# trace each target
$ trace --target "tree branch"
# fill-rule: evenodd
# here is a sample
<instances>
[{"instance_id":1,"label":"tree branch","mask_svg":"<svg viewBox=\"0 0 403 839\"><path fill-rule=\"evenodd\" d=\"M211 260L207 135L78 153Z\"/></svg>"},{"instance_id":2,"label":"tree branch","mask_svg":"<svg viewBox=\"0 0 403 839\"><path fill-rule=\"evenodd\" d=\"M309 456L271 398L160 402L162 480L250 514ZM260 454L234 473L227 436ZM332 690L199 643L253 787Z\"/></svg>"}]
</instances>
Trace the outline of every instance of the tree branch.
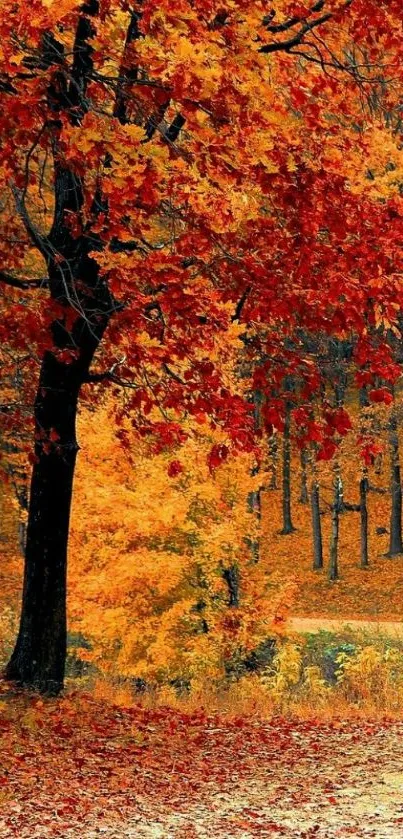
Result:
<instances>
[{"instance_id":1,"label":"tree branch","mask_svg":"<svg viewBox=\"0 0 403 839\"><path fill-rule=\"evenodd\" d=\"M359 512L361 508L359 504L351 504L347 502L343 501L342 506L342 510L355 512Z\"/></svg>"},{"instance_id":2,"label":"tree branch","mask_svg":"<svg viewBox=\"0 0 403 839\"><path fill-rule=\"evenodd\" d=\"M377 494L386 494L390 491L389 490L371 485L368 486L368 491L373 492Z\"/></svg>"},{"instance_id":3,"label":"tree branch","mask_svg":"<svg viewBox=\"0 0 403 839\"><path fill-rule=\"evenodd\" d=\"M10 186L14 199L17 211L31 240L45 258L49 257L50 248L50 244L47 238L42 236L34 226L25 205L24 196L23 192L16 187L12 182Z\"/></svg>"},{"instance_id":4,"label":"tree branch","mask_svg":"<svg viewBox=\"0 0 403 839\"><path fill-rule=\"evenodd\" d=\"M334 12L328 12L314 20L305 22L297 33L292 37L284 41L279 41L260 47L259 52L266 54L282 51L289 52L293 47L301 44L306 34L312 31L319 26L331 20L334 16ZM343 9L347 9L355 0L346 0Z\"/></svg>"},{"instance_id":5,"label":"tree branch","mask_svg":"<svg viewBox=\"0 0 403 839\"><path fill-rule=\"evenodd\" d=\"M20 290L29 290L41 288L49 288L49 281L46 277L29 280L22 280L6 273L0 270L0 283L16 288Z\"/></svg>"},{"instance_id":6,"label":"tree branch","mask_svg":"<svg viewBox=\"0 0 403 839\"><path fill-rule=\"evenodd\" d=\"M299 23L303 22L303 18L299 16L295 16L280 24L275 24L271 22L274 18L275 13L272 13L263 19L263 23L269 33L276 34L284 32L295 26ZM309 9L308 15L310 15L319 12L324 8L325 0L319 0Z\"/></svg>"},{"instance_id":7,"label":"tree branch","mask_svg":"<svg viewBox=\"0 0 403 839\"><path fill-rule=\"evenodd\" d=\"M171 369L165 361L162 365L163 370L175 381L179 383L184 386L186 385L185 381L173 371Z\"/></svg>"},{"instance_id":8,"label":"tree branch","mask_svg":"<svg viewBox=\"0 0 403 839\"><path fill-rule=\"evenodd\" d=\"M247 299L252 289L252 286L248 286L244 291L236 306L234 314L231 319L232 322L239 320L244 306Z\"/></svg>"}]
</instances>

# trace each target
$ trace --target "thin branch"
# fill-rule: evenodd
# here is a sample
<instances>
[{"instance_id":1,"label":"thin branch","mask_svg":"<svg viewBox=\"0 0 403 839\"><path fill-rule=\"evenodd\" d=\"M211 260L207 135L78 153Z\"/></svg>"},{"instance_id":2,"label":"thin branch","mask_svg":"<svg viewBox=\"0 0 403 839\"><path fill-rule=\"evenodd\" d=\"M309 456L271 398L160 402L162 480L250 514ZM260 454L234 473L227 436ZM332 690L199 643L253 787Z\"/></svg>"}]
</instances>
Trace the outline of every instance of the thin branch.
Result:
<instances>
[{"instance_id":1,"label":"thin branch","mask_svg":"<svg viewBox=\"0 0 403 839\"><path fill-rule=\"evenodd\" d=\"M184 386L186 385L185 381L173 371L170 368L167 363L163 362L162 367L167 374L174 380Z\"/></svg>"},{"instance_id":2,"label":"thin branch","mask_svg":"<svg viewBox=\"0 0 403 839\"><path fill-rule=\"evenodd\" d=\"M139 386L118 377L115 372L119 366L125 363L126 359L126 355L125 355L113 364L109 370L104 371L97 373L88 373L84 380L87 383L100 383L106 381L110 381L123 387L130 387L135 389Z\"/></svg>"},{"instance_id":3,"label":"thin branch","mask_svg":"<svg viewBox=\"0 0 403 839\"><path fill-rule=\"evenodd\" d=\"M343 509L347 511L358 512L359 512L361 508L359 504L353 504L343 501L342 508Z\"/></svg>"},{"instance_id":4,"label":"thin branch","mask_svg":"<svg viewBox=\"0 0 403 839\"><path fill-rule=\"evenodd\" d=\"M243 308L250 293L252 289L252 286L248 286L244 291L236 306L234 314L231 319L232 322L239 321Z\"/></svg>"},{"instance_id":5,"label":"thin branch","mask_svg":"<svg viewBox=\"0 0 403 839\"><path fill-rule=\"evenodd\" d=\"M295 16L280 24L275 24L270 22L274 19L275 13L272 12L262 20L268 32L273 34L277 34L288 30L289 29L302 22L304 19L299 16ZM319 12L324 8L325 0L318 0L310 9L307 16Z\"/></svg>"},{"instance_id":6,"label":"thin branch","mask_svg":"<svg viewBox=\"0 0 403 839\"><path fill-rule=\"evenodd\" d=\"M288 52L295 46L300 45L303 41L305 35L333 18L335 14L332 12L328 12L317 18L309 22L304 23L298 32L293 36L287 40L283 41L277 41L260 47L259 52L266 54L282 51ZM346 0L343 8L346 9L352 4L353 0Z\"/></svg>"},{"instance_id":7,"label":"thin branch","mask_svg":"<svg viewBox=\"0 0 403 839\"><path fill-rule=\"evenodd\" d=\"M0 282L6 285L16 288L20 290L29 290L41 288L49 288L49 279L44 277L36 279L28 280L22 280L4 272L0 271Z\"/></svg>"},{"instance_id":8,"label":"thin branch","mask_svg":"<svg viewBox=\"0 0 403 839\"><path fill-rule=\"evenodd\" d=\"M371 485L368 486L368 491L373 492L377 494L386 494L390 491L389 490Z\"/></svg>"},{"instance_id":9,"label":"thin branch","mask_svg":"<svg viewBox=\"0 0 403 839\"><path fill-rule=\"evenodd\" d=\"M35 227L32 222L26 207L22 191L17 188L12 182L10 186L15 201L16 209L21 219L28 234L35 245L46 259L49 255L50 244L47 237L43 237Z\"/></svg>"}]
</instances>

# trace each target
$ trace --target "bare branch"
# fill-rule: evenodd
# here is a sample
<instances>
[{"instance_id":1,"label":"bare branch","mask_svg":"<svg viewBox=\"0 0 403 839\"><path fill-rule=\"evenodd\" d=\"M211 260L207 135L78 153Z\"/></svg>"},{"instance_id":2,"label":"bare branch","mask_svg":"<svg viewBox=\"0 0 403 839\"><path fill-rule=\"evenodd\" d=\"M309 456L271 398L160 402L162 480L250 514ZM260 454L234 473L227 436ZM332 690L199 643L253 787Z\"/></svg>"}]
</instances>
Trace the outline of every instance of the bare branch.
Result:
<instances>
[{"instance_id":1,"label":"bare branch","mask_svg":"<svg viewBox=\"0 0 403 839\"><path fill-rule=\"evenodd\" d=\"M262 20L268 32L275 34L281 33L286 31L304 21L300 16L295 16L280 24L272 23L274 17L274 13L271 13ZM313 14L322 11L325 4L325 0L318 0L311 8L308 14Z\"/></svg>"},{"instance_id":2,"label":"bare branch","mask_svg":"<svg viewBox=\"0 0 403 839\"><path fill-rule=\"evenodd\" d=\"M22 280L4 272L0 271L0 283L16 288L20 290L29 290L41 288L49 288L49 281L46 277L29 280Z\"/></svg>"},{"instance_id":3,"label":"bare branch","mask_svg":"<svg viewBox=\"0 0 403 839\"><path fill-rule=\"evenodd\" d=\"M181 385L185 385L186 384L184 380L173 371L171 369L165 361L162 365L163 370L175 381L181 384Z\"/></svg>"},{"instance_id":4,"label":"bare branch","mask_svg":"<svg viewBox=\"0 0 403 839\"><path fill-rule=\"evenodd\" d=\"M236 306L234 314L231 319L232 322L239 321L243 308L250 293L252 289L252 286L248 286L244 291Z\"/></svg>"},{"instance_id":5,"label":"bare branch","mask_svg":"<svg viewBox=\"0 0 403 839\"><path fill-rule=\"evenodd\" d=\"M24 196L23 192L16 187L14 183L10 183L10 187L13 194L17 211L31 240L45 258L49 255L50 245L46 237L42 236L33 224L25 205Z\"/></svg>"},{"instance_id":6,"label":"bare branch","mask_svg":"<svg viewBox=\"0 0 403 839\"><path fill-rule=\"evenodd\" d=\"M259 52L267 54L282 51L288 52L295 46L300 45L303 41L306 34L313 31L314 29L331 20L334 16L334 12L328 12L311 21L306 21L295 35L284 41L277 41L260 47ZM352 4L354 0L346 0L343 8L346 9Z\"/></svg>"}]
</instances>

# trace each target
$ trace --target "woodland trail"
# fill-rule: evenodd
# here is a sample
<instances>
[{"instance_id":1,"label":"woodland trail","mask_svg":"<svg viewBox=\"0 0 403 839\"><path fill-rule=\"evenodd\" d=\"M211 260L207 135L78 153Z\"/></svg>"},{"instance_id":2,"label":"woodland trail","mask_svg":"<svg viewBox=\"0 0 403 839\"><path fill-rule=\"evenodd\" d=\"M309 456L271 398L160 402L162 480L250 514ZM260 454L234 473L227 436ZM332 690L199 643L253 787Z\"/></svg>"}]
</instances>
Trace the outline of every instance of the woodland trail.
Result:
<instances>
[{"instance_id":1,"label":"woodland trail","mask_svg":"<svg viewBox=\"0 0 403 839\"><path fill-rule=\"evenodd\" d=\"M81 693L58 701L30 701L23 696L11 698L6 692L0 698L3 706L0 721L2 740L0 787L0 839L211 839L256 839L263 837L294 839L400 839L403 835L403 723L381 720L370 722L363 720L325 722L278 717L266 721L253 718L210 716L201 711L189 715L169 708L148 710L140 706L129 708L106 706Z\"/></svg>"},{"instance_id":2,"label":"woodland trail","mask_svg":"<svg viewBox=\"0 0 403 839\"><path fill-rule=\"evenodd\" d=\"M330 619L326 617L320 618L304 618L296 616L289 619L287 626L291 631L299 633L316 633L321 631L338 632L345 630L347 628L367 632L372 635L381 635L403 640L403 622L396 621L392 621L356 619Z\"/></svg>"},{"instance_id":3,"label":"woodland trail","mask_svg":"<svg viewBox=\"0 0 403 839\"><path fill-rule=\"evenodd\" d=\"M254 772L247 780L239 778L234 767L230 782L217 787L207 776L200 801L189 800L189 804L167 806L156 800L153 814L146 801L138 802L141 810L124 825L101 826L84 834L83 839L174 839L251 839L261 837L296 839L344 839L348 837L382 839L401 839L403 832L403 766L398 747L402 742L402 729L372 729L363 725L363 735L348 729L337 732L315 728L310 731L301 727L289 728L289 736L295 750L295 762L288 764L286 743L283 754L273 755L269 746L265 761L257 763Z\"/></svg>"}]
</instances>

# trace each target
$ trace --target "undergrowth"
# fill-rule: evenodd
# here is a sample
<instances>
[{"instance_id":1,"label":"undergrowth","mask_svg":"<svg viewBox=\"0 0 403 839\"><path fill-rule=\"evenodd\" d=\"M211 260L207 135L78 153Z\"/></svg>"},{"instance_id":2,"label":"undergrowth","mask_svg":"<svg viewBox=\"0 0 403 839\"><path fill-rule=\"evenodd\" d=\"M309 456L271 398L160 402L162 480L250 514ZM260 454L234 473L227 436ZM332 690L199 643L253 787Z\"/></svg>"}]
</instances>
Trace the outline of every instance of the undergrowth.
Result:
<instances>
[{"instance_id":1,"label":"undergrowth","mask_svg":"<svg viewBox=\"0 0 403 839\"><path fill-rule=\"evenodd\" d=\"M124 706L140 704L150 708L167 706L192 713L202 708L207 712L224 714L230 717L241 715L267 719L277 715L301 718L314 718L322 720L357 718L355 717L403 719L403 640L363 632L357 633L347 628L344 632L336 634L324 631L310 635L288 637L278 643L272 660L258 671L231 675L230 679L218 681L206 678L183 684L137 684L132 680L121 677L110 678L96 672L88 673L80 680L86 690L90 688L96 699ZM70 678L69 683L71 687L77 688L77 678Z\"/></svg>"}]
</instances>

